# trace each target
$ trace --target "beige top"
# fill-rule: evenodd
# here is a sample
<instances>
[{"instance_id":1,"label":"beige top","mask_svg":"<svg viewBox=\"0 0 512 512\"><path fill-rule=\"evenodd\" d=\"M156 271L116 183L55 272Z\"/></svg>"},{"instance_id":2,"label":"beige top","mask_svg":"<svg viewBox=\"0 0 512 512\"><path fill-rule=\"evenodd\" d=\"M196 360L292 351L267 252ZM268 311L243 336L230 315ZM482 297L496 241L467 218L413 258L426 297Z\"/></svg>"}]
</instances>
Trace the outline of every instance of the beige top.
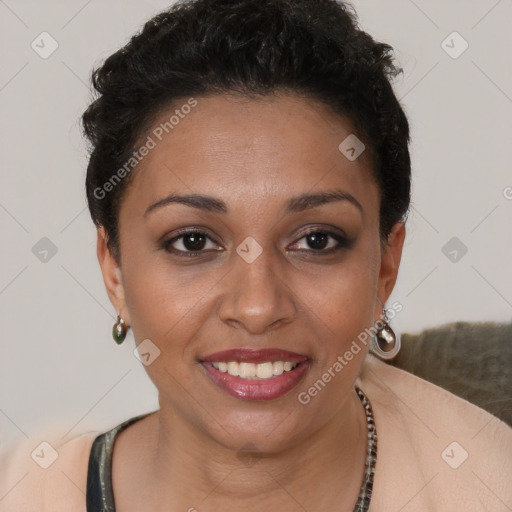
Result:
<instances>
[{"instance_id":1,"label":"beige top","mask_svg":"<svg viewBox=\"0 0 512 512\"><path fill-rule=\"evenodd\" d=\"M512 510L512 428L480 408L418 377L380 361L370 354L356 383L368 397L373 409L378 436L377 461L370 512L421 512L490 511L495 512ZM99 432L87 432L59 446L51 443L57 451L59 457L45 470L32 460L33 441L19 442L0 463L0 512L86 512L85 498L89 455L92 443Z\"/></svg>"}]
</instances>

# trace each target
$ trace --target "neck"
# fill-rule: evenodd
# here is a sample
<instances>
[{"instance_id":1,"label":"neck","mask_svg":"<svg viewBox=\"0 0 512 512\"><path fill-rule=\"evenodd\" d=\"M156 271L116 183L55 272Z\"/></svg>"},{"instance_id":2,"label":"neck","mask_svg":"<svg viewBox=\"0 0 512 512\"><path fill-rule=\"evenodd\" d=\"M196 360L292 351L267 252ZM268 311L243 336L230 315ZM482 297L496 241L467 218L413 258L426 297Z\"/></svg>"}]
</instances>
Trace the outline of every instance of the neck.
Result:
<instances>
[{"instance_id":1,"label":"neck","mask_svg":"<svg viewBox=\"0 0 512 512\"><path fill-rule=\"evenodd\" d=\"M156 431L152 438L143 485L152 488L151 494L160 507L164 502L169 510L197 510L203 512L218 510L229 511L239 511L242 503L250 505L249 509L276 507L277 510L337 510L351 510L357 499L363 478L366 453L367 430L365 413L357 393L353 389L338 410L324 426L306 439L288 446L285 450L271 453L249 452L243 454L224 447L200 430L194 428L162 403L156 419Z\"/></svg>"}]
</instances>

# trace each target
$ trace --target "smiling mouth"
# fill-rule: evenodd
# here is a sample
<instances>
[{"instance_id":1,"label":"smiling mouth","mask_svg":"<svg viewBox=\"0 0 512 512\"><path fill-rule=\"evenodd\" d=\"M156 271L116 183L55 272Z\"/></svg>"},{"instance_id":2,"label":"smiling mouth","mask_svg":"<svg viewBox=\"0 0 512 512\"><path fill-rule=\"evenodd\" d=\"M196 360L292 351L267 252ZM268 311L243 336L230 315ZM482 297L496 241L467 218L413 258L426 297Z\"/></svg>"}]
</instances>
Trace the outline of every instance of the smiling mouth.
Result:
<instances>
[{"instance_id":1,"label":"smiling mouth","mask_svg":"<svg viewBox=\"0 0 512 512\"><path fill-rule=\"evenodd\" d=\"M215 368L224 373L245 379L267 380L281 375L285 372L289 372L296 368L299 363L295 363L288 361L279 361L271 362L271 361L255 364L255 363L231 361L227 362L220 361L209 363Z\"/></svg>"},{"instance_id":2,"label":"smiling mouth","mask_svg":"<svg viewBox=\"0 0 512 512\"><path fill-rule=\"evenodd\" d=\"M306 356L278 349L251 350L247 349L236 349L216 353L200 361L203 368L210 379L215 385L236 398L246 400L271 400L284 395L296 386L302 379L310 366L310 359Z\"/></svg>"}]
</instances>

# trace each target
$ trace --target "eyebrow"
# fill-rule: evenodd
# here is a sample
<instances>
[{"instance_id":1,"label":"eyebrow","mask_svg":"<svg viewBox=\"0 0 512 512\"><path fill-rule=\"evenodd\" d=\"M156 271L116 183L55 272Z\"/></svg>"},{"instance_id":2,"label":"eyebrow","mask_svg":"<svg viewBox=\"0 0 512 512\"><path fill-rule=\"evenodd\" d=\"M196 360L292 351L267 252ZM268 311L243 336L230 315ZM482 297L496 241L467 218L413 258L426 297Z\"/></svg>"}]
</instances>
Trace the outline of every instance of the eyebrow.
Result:
<instances>
[{"instance_id":1,"label":"eyebrow","mask_svg":"<svg viewBox=\"0 0 512 512\"><path fill-rule=\"evenodd\" d=\"M340 201L346 201L352 204L363 214L363 208L360 202L351 194L338 189L311 194L305 193L287 200L286 213L295 213L300 212L330 203ZM183 204L190 207L210 212L226 214L229 213L229 209L225 202L220 199L211 196L196 194L180 195L172 193L171 194L149 206L144 213L144 217L153 211L171 204Z\"/></svg>"}]
</instances>

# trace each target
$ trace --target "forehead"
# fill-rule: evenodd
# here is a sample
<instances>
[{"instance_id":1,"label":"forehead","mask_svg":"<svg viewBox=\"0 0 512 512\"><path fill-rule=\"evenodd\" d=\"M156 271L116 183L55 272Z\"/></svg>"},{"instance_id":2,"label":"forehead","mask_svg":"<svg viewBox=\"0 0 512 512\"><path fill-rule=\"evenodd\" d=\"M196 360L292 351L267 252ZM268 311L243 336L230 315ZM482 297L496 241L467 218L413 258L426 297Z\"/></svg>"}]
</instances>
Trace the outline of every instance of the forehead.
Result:
<instances>
[{"instance_id":1,"label":"forehead","mask_svg":"<svg viewBox=\"0 0 512 512\"><path fill-rule=\"evenodd\" d=\"M126 194L125 201L141 208L172 192L191 193L207 193L224 198L227 202L253 199L272 198L279 199L318 189L341 188L365 201L375 201L376 188L370 170L370 158L366 150L355 160L347 158L347 154L340 150L340 144L353 140L355 130L348 119L334 114L324 105L309 99L287 94L278 94L262 98L252 99L230 95L220 95L179 100L170 108L160 112L140 143L152 147L136 166L134 179Z\"/></svg>"}]
</instances>

